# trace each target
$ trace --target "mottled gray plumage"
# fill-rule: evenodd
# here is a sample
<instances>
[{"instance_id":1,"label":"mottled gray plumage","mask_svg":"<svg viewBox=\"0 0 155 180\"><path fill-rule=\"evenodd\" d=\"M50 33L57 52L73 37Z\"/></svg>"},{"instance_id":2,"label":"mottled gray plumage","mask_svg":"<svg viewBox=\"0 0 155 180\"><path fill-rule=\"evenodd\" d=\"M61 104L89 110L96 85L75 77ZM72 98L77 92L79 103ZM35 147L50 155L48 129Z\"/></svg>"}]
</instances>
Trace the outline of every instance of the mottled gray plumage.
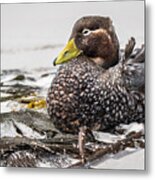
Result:
<instances>
[{"instance_id":1,"label":"mottled gray plumage","mask_svg":"<svg viewBox=\"0 0 155 180\"><path fill-rule=\"evenodd\" d=\"M56 76L53 81L50 89L49 89L47 101L49 114L53 122L57 128L64 132L76 133L79 131L79 127L85 125L91 129L98 130L102 130L106 129L111 128L121 123L140 122L144 122L144 91L140 92L139 89L142 85L140 84L141 80L133 80L137 77L143 80L143 77L138 73L137 68L134 63L129 65L127 61L125 64L120 63L114 67L105 70L98 66L93 62L84 57L79 58L75 59L65 65L61 68ZM142 68L140 62L138 68Z\"/></svg>"}]
</instances>

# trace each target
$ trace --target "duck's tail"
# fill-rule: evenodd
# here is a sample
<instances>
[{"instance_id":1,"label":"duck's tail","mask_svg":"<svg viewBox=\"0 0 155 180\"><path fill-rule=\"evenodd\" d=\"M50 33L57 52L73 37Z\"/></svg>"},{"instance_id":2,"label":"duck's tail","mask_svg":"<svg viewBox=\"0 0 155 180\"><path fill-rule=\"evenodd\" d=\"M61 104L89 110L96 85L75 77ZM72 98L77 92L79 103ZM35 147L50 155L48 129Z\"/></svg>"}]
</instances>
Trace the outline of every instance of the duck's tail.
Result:
<instances>
[{"instance_id":1,"label":"duck's tail","mask_svg":"<svg viewBox=\"0 0 155 180\"><path fill-rule=\"evenodd\" d=\"M136 45L135 39L132 37L129 41L125 48L124 55L122 61L123 67L123 71L122 73L125 84L130 90L137 90L142 92L143 94L145 90L145 46L143 45L142 44L141 48L135 48L135 43Z\"/></svg>"}]
</instances>

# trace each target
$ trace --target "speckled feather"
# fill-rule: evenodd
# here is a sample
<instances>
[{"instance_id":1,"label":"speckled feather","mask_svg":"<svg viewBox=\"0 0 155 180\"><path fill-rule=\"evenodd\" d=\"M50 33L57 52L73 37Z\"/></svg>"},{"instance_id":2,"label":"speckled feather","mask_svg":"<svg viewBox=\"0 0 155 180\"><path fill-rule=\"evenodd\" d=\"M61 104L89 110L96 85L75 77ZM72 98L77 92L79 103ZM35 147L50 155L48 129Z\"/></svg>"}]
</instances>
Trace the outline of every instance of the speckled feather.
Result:
<instances>
[{"instance_id":1,"label":"speckled feather","mask_svg":"<svg viewBox=\"0 0 155 180\"><path fill-rule=\"evenodd\" d=\"M144 122L144 92L140 92L138 88L130 88L132 84L130 81L130 87L128 86L129 82L133 77L130 78L126 76L127 72L131 75L129 71L130 69L135 72L134 65L127 68L128 62L124 64L121 62L117 65L107 70L105 70L101 67L97 65L83 56L69 62L62 67L61 67L53 81L48 93L47 102L48 112L53 122L58 129L63 132L72 133L78 133L79 127L86 126L93 130L106 130L112 128L121 123L127 124L131 122Z\"/></svg>"}]
</instances>

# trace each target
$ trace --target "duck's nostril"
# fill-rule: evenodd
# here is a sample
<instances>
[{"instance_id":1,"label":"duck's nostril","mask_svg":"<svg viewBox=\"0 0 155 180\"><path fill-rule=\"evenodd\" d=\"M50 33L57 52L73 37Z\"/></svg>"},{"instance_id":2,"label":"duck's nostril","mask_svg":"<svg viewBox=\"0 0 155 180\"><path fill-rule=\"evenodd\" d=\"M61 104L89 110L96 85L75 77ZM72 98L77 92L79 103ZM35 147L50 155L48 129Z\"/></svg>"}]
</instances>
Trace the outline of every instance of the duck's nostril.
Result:
<instances>
[{"instance_id":1,"label":"duck's nostril","mask_svg":"<svg viewBox=\"0 0 155 180\"><path fill-rule=\"evenodd\" d=\"M68 50L64 52L64 56L66 56L67 55L69 51Z\"/></svg>"}]
</instances>

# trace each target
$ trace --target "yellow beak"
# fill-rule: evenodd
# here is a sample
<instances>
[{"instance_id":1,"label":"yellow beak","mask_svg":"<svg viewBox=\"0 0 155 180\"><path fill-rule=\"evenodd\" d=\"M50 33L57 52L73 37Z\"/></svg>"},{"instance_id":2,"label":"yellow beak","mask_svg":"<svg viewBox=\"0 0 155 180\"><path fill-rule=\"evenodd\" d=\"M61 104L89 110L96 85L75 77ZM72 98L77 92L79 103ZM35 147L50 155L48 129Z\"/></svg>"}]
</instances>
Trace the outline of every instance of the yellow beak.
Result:
<instances>
[{"instance_id":1,"label":"yellow beak","mask_svg":"<svg viewBox=\"0 0 155 180\"><path fill-rule=\"evenodd\" d=\"M64 63L74 58L75 58L80 55L82 51L77 48L74 41L74 38L72 39L67 43L66 47L62 50L58 56L54 61L53 64L56 65Z\"/></svg>"}]
</instances>

